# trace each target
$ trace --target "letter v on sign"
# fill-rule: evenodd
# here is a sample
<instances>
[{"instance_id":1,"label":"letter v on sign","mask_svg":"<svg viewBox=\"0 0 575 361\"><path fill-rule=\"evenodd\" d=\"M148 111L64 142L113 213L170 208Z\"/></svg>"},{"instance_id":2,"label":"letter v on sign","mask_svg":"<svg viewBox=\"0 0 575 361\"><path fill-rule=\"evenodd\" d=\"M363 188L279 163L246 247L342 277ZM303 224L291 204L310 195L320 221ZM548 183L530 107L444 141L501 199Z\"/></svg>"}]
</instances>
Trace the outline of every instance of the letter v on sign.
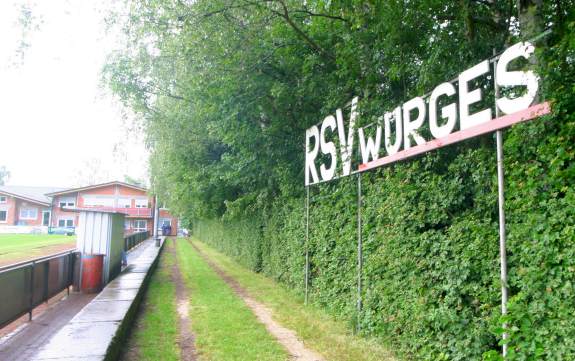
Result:
<instances>
[{"instance_id":1,"label":"letter v on sign","mask_svg":"<svg viewBox=\"0 0 575 361\"><path fill-rule=\"evenodd\" d=\"M357 109L358 97L353 97L351 104L351 108L347 138L345 132L345 128L343 124L343 115L341 109L337 109L336 113L338 133L340 145L340 153L343 166L342 167L343 172L342 176L348 176L351 172L351 163L352 159L354 138L355 126L355 122L357 115Z\"/></svg>"}]
</instances>

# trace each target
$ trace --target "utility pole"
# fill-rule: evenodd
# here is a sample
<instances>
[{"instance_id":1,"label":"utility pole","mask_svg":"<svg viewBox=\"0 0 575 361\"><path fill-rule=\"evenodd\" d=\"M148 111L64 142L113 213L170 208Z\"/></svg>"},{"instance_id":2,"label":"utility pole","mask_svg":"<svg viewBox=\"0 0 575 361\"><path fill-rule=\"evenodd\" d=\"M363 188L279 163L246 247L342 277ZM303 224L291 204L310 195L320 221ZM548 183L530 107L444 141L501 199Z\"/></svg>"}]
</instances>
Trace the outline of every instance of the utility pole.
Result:
<instances>
[{"instance_id":1,"label":"utility pole","mask_svg":"<svg viewBox=\"0 0 575 361\"><path fill-rule=\"evenodd\" d=\"M156 246L160 247L160 240L158 236L158 223L159 215L158 198L156 194L154 197L154 213L153 230L152 234L156 242Z\"/></svg>"}]
</instances>

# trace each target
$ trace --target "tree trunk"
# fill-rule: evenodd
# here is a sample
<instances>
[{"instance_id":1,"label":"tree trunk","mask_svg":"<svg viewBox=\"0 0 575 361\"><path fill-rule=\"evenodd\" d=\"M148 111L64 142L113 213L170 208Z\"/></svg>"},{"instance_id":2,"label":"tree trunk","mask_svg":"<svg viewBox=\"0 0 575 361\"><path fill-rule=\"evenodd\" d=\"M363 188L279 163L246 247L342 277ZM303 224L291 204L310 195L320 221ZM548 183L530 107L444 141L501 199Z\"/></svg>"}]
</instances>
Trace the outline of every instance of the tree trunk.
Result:
<instances>
[{"instance_id":1,"label":"tree trunk","mask_svg":"<svg viewBox=\"0 0 575 361\"><path fill-rule=\"evenodd\" d=\"M518 10L518 17L520 25L521 37L525 40L532 38L539 34L543 31L543 19L541 14L543 5L542 0L518 0L517 6Z\"/></svg>"}]
</instances>

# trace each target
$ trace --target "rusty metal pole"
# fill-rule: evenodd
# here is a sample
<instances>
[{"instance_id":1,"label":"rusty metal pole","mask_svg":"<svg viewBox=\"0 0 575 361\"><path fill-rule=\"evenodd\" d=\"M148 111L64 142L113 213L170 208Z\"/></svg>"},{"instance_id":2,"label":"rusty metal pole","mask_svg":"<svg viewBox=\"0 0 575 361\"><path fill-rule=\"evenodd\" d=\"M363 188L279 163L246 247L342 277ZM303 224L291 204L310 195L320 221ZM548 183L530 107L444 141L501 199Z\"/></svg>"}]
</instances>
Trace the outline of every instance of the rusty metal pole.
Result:
<instances>
[{"instance_id":1,"label":"rusty metal pole","mask_svg":"<svg viewBox=\"0 0 575 361\"><path fill-rule=\"evenodd\" d=\"M497 161L498 187L498 200L499 222L499 237L500 259L501 296L501 310L503 316L507 314L508 291L507 282L507 267L506 244L506 223L505 216L504 179L503 148L503 134L502 130L497 130L496 135ZM497 100L500 95L500 90L494 74L494 81L495 99ZM502 354L504 358L507 356L507 344L504 342L502 349ZM499 108L495 102L495 115L497 119L500 115ZM509 335L505 332L503 334L503 341L505 342ZM506 330L508 324L504 323L502 328ZM493 66L496 67L498 60L494 60ZM495 48L493 51L494 55L496 54Z\"/></svg>"},{"instance_id":2,"label":"rusty metal pole","mask_svg":"<svg viewBox=\"0 0 575 361\"><path fill-rule=\"evenodd\" d=\"M306 228L305 251L305 304L308 305L308 299L309 277L309 207L310 199L309 186L306 186Z\"/></svg>"}]
</instances>

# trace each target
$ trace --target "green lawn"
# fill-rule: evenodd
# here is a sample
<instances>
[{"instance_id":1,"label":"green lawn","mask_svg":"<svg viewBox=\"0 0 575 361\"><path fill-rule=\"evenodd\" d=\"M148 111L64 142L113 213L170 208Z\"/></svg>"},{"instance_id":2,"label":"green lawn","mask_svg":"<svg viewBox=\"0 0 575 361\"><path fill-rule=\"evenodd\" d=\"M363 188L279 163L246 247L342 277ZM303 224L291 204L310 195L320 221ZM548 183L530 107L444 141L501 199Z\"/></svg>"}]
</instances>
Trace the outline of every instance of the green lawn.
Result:
<instances>
[{"instance_id":1,"label":"green lawn","mask_svg":"<svg viewBox=\"0 0 575 361\"><path fill-rule=\"evenodd\" d=\"M269 307L272 311L274 319L285 327L294 330L307 347L323 355L326 360L335 361L390 361L395 360L394 356L383 344L381 340L369 339L352 335L348 323L335 320L320 309L311 305L305 306L301 297L270 279L260 274L255 273L243 267L229 258L197 240L193 240L194 244L228 275L236 280L253 298Z\"/></svg>"},{"instance_id":2,"label":"green lawn","mask_svg":"<svg viewBox=\"0 0 575 361\"><path fill-rule=\"evenodd\" d=\"M178 361L180 352L177 343L177 315L175 301L175 286L172 281L171 274L175 256L166 248L172 247L171 242L166 244L159 261L158 267L152 276L139 313L134 329L129 332L131 336L124 350L123 361L154 361L159 360Z\"/></svg>"},{"instance_id":3,"label":"green lawn","mask_svg":"<svg viewBox=\"0 0 575 361\"><path fill-rule=\"evenodd\" d=\"M4 265L35 258L63 251L69 248L74 248L76 239L75 236L39 234L0 234L0 265Z\"/></svg>"},{"instance_id":4,"label":"green lawn","mask_svg":"<svg viewBox=\"0 0 575 361\"><path fill-rule=\"evenodd\" d=\"M248 307L233 291L208 265L191 246L186 240L180 238L177 243L177 249L181 271L190 291L190 316L200 360L221 361L235 360L242 361L248 360L259 361L288 360L287 352L267 331Z\"/></svg>"}]
</instances>

